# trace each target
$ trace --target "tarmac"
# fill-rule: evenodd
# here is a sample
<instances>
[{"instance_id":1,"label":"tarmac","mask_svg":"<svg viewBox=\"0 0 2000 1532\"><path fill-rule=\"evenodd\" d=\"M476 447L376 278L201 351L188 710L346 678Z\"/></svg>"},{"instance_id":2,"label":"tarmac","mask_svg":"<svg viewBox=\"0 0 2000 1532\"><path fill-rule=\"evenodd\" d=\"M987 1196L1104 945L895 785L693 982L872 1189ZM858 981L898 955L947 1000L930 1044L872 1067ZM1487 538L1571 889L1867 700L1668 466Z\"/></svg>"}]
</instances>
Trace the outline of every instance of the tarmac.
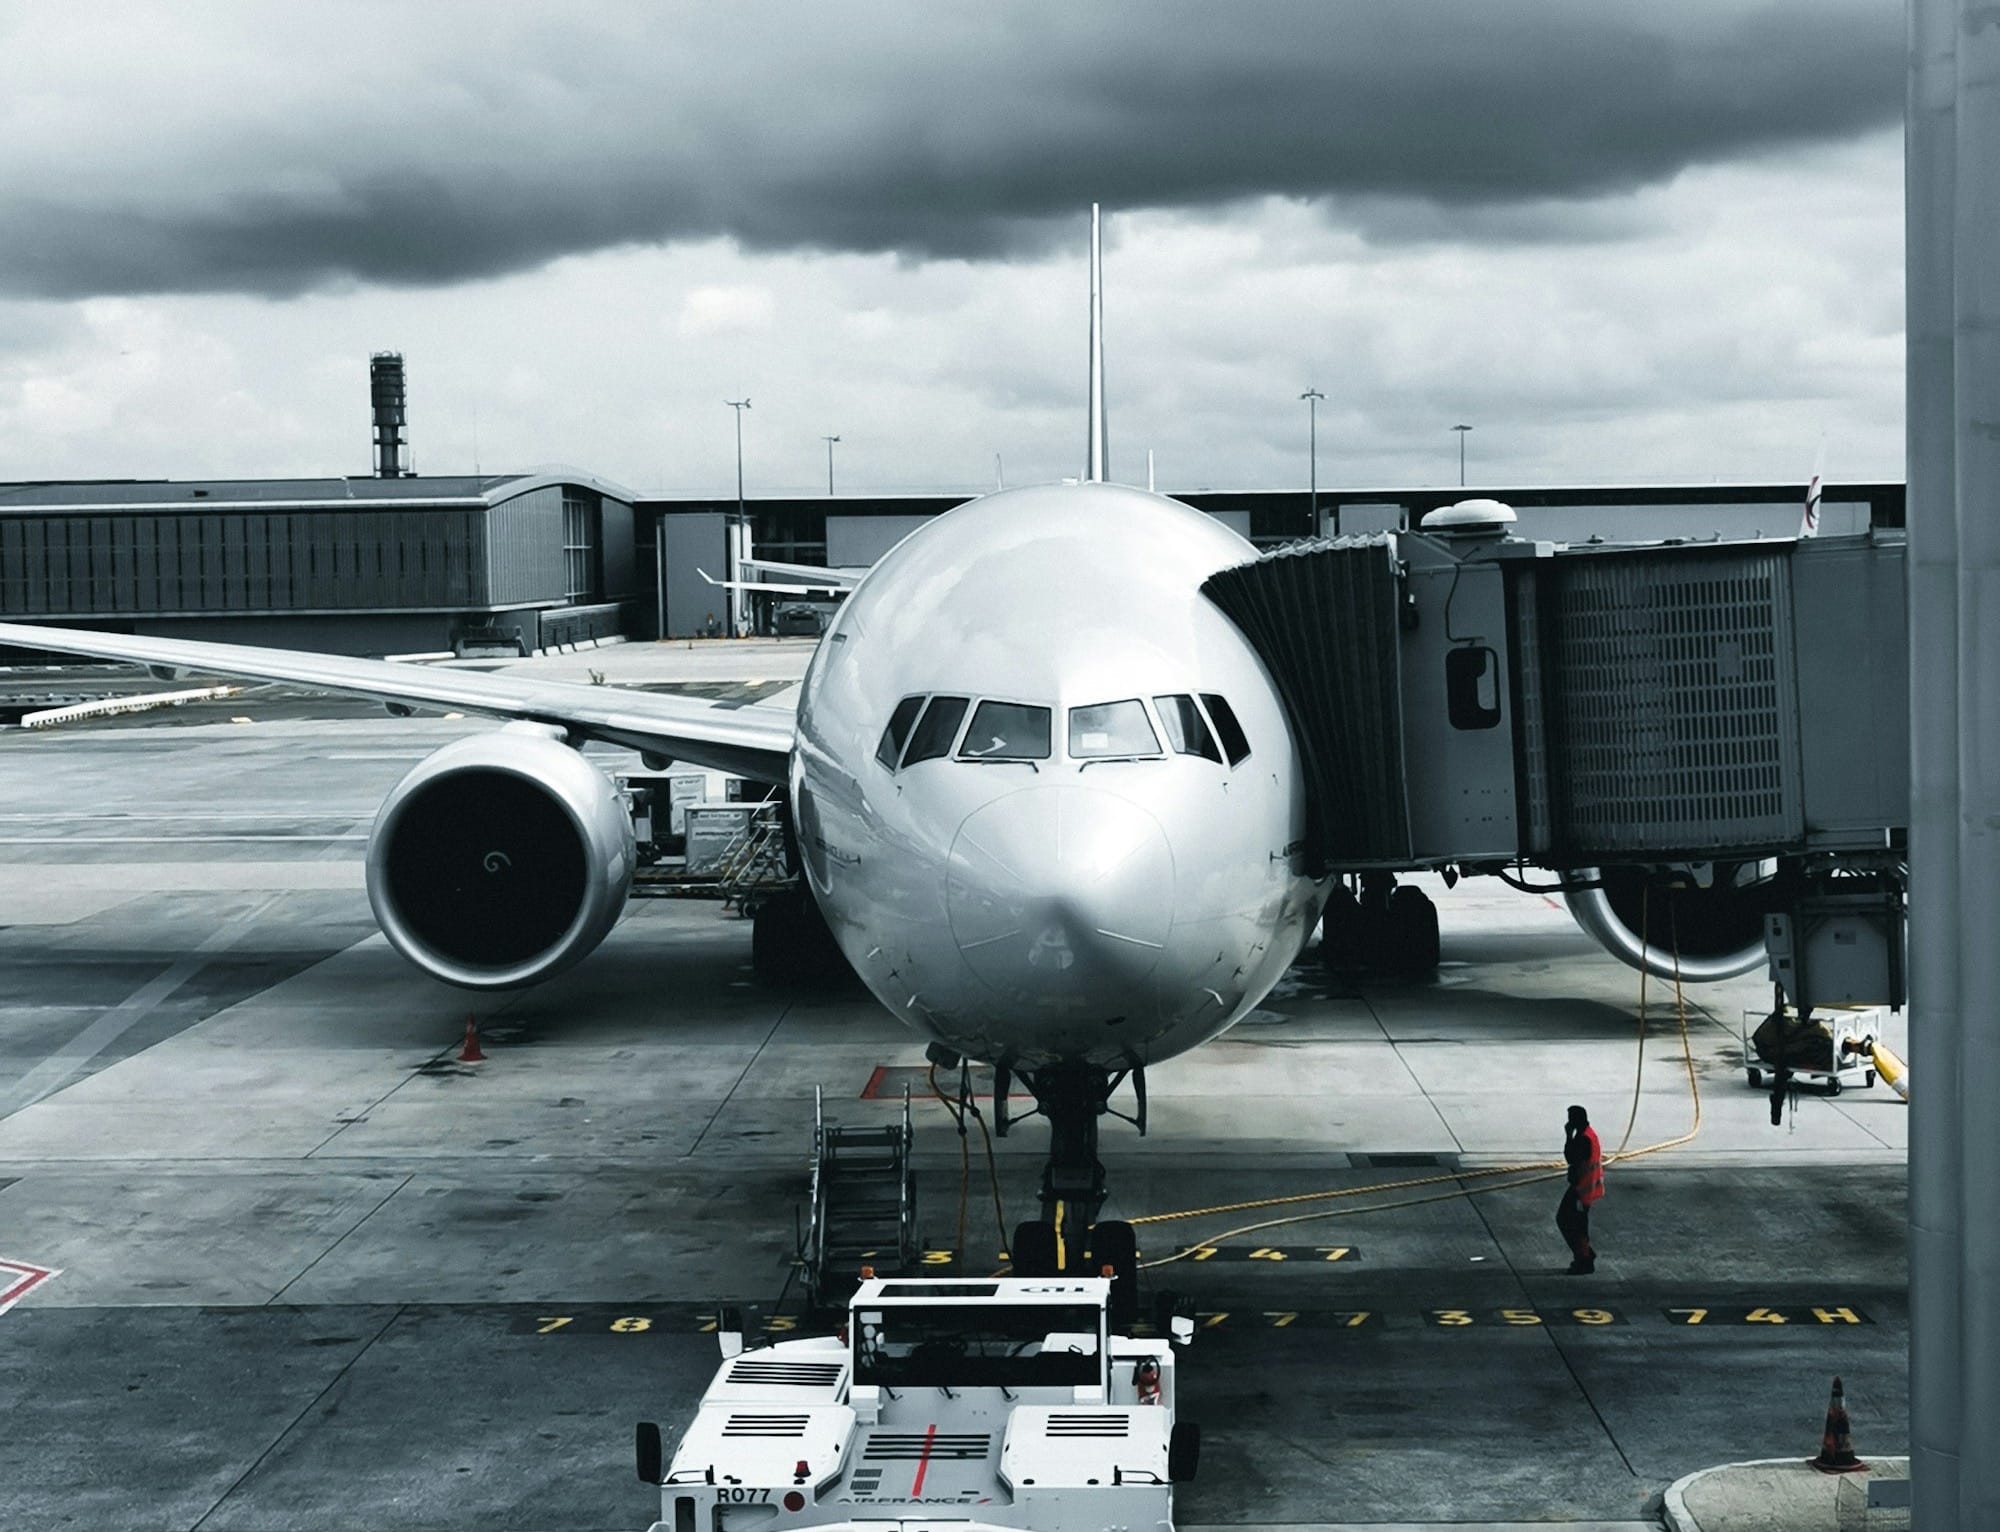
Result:
<instances>
[{"instance_id":1,"label":"tarmac","mask_svg":"<svg viewBox=\"0 0 2000 1532\"><path fill-rule=\"evenodd\" d=\"M997 1270L1001 1243L977 1138L966 1149L924 1087L922 1044L857 988L783 990L752 978L748 923L709 904L640 901L595 955L556 981L510 997L472 997L417 974L374 931L361 875L369 823L382 795L428 751L484 723L415 717L264 689L222 702L38 733L0 730L0 1261L48 1272L0 1316L0 1519L10 1528L645 1528L658 1502L630 1466L635 1419L677 1430L719 1360L704 1326L718 1301L753 1301L776 1332L798 1322L784 1289L805 1182L815 1086L839 1121L883 1121L915 1089L922 1233L949 1270ZM1462 1174L1557 1156L1565 1106L1586 1103L1607 1144L1641 1148L1688 1134L1696 1113L1670 986L1650 985L1640 1037L1638 976L1601 953L1552 901L1472 879L1438 898L1445 962L1421 984L1327 974L1310 953L1256 1014L1215 1044L1153 1071L1149 1136L1106 1124L1112 1217L1144 1218L1306 1192L1385 1188L1337 1200L1141 1223L1149 1280L1195 1297L1202 1330L1184 1362L1185 1412L1206 1425L1202 1475L1176 1498L1182 1527L1659 1527L1675 1483L1709 1465L1812 1455L1836 1372L1865 1458L1907 1451L1906 1108L1885 1087L1797 1099L1779 1128L1743 1076L1739 1018L1769 1003L1761 977L1688 990L1688 1044L1701 1111L1693 1142L1612 1167L1594 1222L1599 1270L1574 1279L1553 1226L1554 1181ZM527 663L767 701L800 672L810 643L627 646ZM1031 1122L996 1146L1007 1219L1027 1215L1047 1140ZM469 1012L487 1059L456 1061ZM1222 1237L1241 1225L1311 1213L1336 1215Z\"/></svg>"}]
</instances>

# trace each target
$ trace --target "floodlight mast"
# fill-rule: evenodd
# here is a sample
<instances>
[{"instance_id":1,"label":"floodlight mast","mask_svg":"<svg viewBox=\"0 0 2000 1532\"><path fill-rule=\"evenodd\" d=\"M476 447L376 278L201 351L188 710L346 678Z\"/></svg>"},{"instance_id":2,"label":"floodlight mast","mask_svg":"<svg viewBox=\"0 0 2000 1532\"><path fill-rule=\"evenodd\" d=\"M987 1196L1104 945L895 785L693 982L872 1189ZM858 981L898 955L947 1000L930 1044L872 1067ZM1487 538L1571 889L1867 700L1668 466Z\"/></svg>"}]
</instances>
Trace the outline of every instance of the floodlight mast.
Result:
<instances>
[{"instance_id":1,"label":"floodlight mast","mask_svg":"<svg viewBox=\"0 0 2000 1532\"><path fill-rule=\"evenodd\" d=\"M1309 404L1309 487L1310 531L1312 535L1317 535L1319 527L1317 508L1316 464L1316 405L1325 399L1325 395L1313 386L1298 397Z\"/></svg>"},{"instance_id":2,"label":"floodlight mast","mask_svg":"<svg viewBox=\"0 0 2000 1532\"><path fill-rule=\"evenodd\" d=\"M725 400L726 404L734 411L736 463L736 513L730 551L730 580L742 579L740 560L748 555L747 515L745 506L742 437L742 412L751 407L751 399L746 395L742 400ZM729 637L737 637L741 630L745 605L741 591L732 583L727 592L727 608L729 612Z\"/></svg>"}]
</instances>

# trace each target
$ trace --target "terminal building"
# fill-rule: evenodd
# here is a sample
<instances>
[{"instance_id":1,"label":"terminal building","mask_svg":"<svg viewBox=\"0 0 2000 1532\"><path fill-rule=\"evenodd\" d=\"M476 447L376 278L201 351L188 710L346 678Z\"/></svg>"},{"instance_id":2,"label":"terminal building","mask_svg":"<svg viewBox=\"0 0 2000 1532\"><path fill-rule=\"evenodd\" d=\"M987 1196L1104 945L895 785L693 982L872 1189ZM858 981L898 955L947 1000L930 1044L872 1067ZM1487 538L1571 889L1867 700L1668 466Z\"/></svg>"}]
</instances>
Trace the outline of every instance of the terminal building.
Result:
<instances>
[{"instance_id":1,"label":"terminal building","mask_svg":"<svg viewBox=\"0 0 2000 1532\"><path fill-rule=\"evenodd\" d=\"M734 497L644 498L581 469L554 467L516 474L217 481L91 481L0 484L0 619L353 654L528 653L590 639L688 637L730 630L726 589ZM1558 541L1791 537L1799 528L1801 486L1794 485L1320 490L1316 505L1303 490L1189 492L1176 497L1212 514L1261 549L1315 537L1413 527L1431 510L1474 494L1499 498L1518 509L1517 536ZM849 570L865 569L918 526L970 499L970 495L754 497L743 503L750 551L760 558ZM1829 534L1903 525L1904 486L1885 482L1828 487L1821 526ZM799 631L785 619L826 609L812 598L757 595L744 601L738 623L758 632Z\"/></svg>"},{"instance_id":2,"label":"terminal building","mask_svg":"<svg viewBox=\"0 0 2000 1532\"><path fill-rule=\"evenodd\" d=\"M552 646L632 631L650 612L635 569L632 495L579 470L553 469L512 475L187 482L0 483L0 616L112 631L358 654L532 652Z\"/></svg>"},{"instance_id":3,"label":"terminal building","mask_svg":"<svg viewBox=\"0 0 2000 1532\"><path fill-rule=\"evenodd\" d=\"M1517 509L1519 537L1559 542L1792 537L1801 524L1803 484L1523 487L1516 486L1234 491L1198 490L1173 495L1220 520L1262 550L1315 537L1364 534L1414 527L1430 511L1471 496L1495 497ZM756 497L743 502L751 553L772 560L853 570L867 568L916 527L973 497L953 495ZM725 592L702 577L723 578L738 504L733 497L640 499L636 504L642 577L651 588L650 632L673 637L696 636L728 621ZM1827 486L1821 508L1821 530L1832 535L1904 525L1904 485L1871 482ZM790 603L757 595L746 611L753 629L771 631L777 612Z\"/></svg>"}]
</instances>

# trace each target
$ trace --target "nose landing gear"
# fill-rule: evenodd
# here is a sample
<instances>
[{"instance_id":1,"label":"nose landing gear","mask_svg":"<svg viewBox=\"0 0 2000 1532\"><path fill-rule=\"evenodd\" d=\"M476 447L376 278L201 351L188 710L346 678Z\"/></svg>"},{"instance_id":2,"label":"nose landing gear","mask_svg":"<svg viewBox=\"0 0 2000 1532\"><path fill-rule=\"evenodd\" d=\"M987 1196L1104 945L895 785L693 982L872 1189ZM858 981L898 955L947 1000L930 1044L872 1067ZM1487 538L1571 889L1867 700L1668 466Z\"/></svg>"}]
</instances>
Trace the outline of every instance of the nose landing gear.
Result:
<instances>
[{"instance_id":1,"label":"nose landing gear","mask_svg":"<svg viewBox=\"0 0 2000 1532\"><path fill-rule=\"evenodd\" d=\"M1441 955L1436 907L1425 893L1412 885L1398 885L1389 873L1363 873L1357 892L1343 885L1333 890L1322 919L1322 960L1328 968L1379 972L1419 978L1435 971Z\"/></svg>"},{"instance_id":2,"label":"nose landing gear","mask_svg":"<svg viewBox=\"0 0 2000 1532\"><path fill-rule=\"evenodd\" d=\"M1127 1322L1136 1311L1137 1256L1135 1231L1130 1223L1096 1221L1107 1194L1105 1170L1097 1154L1099 1117L1119 1116L1146 1132L1146 1093L1143 1067L1114 1074L1098 1067L1071 1063L1021 1073L1050 1127L1050 1148L1040 1196L1042 1217L1017 1225L1010 1252L1014 1273L1021 1276L1110 1275L1113 1279L1113 1322ZM1010 1123L1004 1107L1011 1072L996 1069L996 1129L1004 1137ZM1129 1117L1109 1106L1111 1094L1129 1076L1134 1084L1135 1114Z\"/></svg>"}]
</instances>

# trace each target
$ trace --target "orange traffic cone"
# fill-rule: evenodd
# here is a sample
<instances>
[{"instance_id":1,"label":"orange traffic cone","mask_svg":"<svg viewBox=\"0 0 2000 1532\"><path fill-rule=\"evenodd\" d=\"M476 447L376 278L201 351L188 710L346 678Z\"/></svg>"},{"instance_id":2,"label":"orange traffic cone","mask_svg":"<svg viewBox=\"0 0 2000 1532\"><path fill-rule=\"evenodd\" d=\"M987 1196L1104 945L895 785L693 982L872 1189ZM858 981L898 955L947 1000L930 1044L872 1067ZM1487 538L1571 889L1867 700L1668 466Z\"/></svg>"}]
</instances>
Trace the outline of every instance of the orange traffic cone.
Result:
<instances>
[{"instance_id":1,"label":"orange traffic cone","mask_svg":"<svg viewBox=\"0 0 2000 1532\"><path fill-rule=\"evenodd\" d=\"M475 1018L468 1014L465 1030L463 1048L458 1058L458 1062L473 1063L483 1061L485 1057L480 1046Z\"/></svg>"},{"instance_id":2,"label":"orange traffic cone","mask_svg":"<svg viewBox=\"0 0 2000 1532\"><path fill-rule=\"evenodd\" d=\"M1869 1465L1859 1460L1853 1448L1849 1418L1845 1407L1842 1380L1837 1376L1833 1379L1831 1396L1826 1415L1821 1452L1808 1464L1822 1472L1831 1474L1866 1471Z\"/></svg>"}]
</instances>

